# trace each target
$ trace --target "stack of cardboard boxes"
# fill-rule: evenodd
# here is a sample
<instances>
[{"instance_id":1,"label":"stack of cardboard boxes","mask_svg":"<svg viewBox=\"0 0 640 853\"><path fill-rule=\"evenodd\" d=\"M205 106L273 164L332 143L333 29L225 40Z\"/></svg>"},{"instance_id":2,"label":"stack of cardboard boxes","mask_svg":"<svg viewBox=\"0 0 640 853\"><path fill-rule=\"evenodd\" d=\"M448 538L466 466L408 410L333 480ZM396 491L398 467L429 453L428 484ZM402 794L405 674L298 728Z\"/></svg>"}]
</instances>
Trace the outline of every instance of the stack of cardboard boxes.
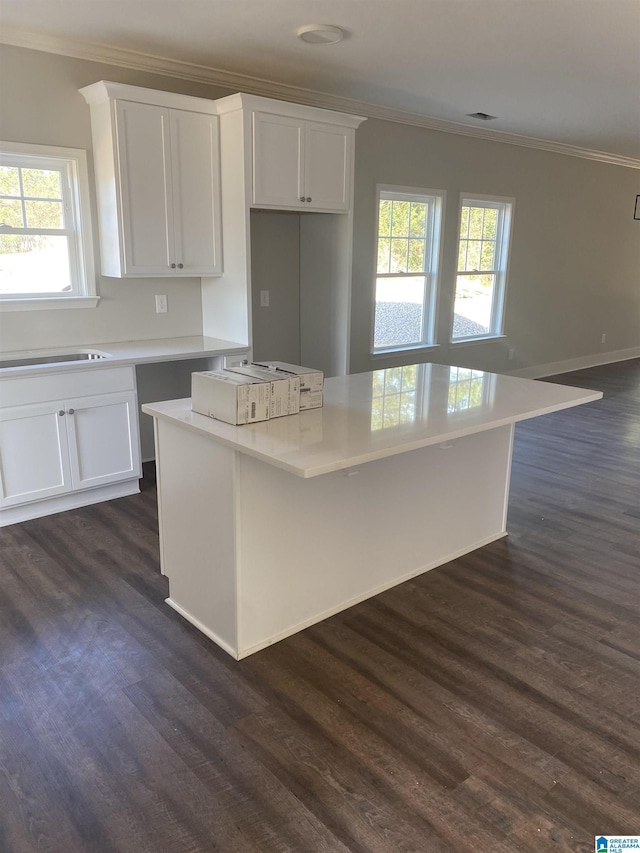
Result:
<instances>
[{"instance_id":1,"label":"stack of cardboard boxes","mask_svg":"<svg viewBox=\"0 0 640 853\"><path fill-rule=\"evenodd\" d=\"M193 411L236 425L266 420L321 407L323 403L323 392L324 376L322 372L296 365L276 361L255 363L212 371L192 373L192 407Z\"/></svg>"}]
</instances>

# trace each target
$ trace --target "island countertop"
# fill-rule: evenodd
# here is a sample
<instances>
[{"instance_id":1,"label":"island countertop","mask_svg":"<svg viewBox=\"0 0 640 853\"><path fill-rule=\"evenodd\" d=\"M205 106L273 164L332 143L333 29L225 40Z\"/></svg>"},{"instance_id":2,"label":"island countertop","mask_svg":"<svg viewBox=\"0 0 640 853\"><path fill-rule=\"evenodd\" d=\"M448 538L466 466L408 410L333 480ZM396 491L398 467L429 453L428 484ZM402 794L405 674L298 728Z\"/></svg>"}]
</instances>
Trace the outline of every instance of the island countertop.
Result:
<instances>
[{"instance_id":1,"label":"island countertop","mask_svg":"<svg viewBox=\"0 0 640 853\"><path fill-rule=\"evenodd\" d=\"M234 449L303 478L314 477L435 444L444 445L459 438L600 399L602 392L456 367L433 364L422 364L333 378L325 380L324 404L322 408L248 425L234 426L192 411L190 398L143 405L142 411L158 419L173 422Z\"/></svg>"}]
</instances>

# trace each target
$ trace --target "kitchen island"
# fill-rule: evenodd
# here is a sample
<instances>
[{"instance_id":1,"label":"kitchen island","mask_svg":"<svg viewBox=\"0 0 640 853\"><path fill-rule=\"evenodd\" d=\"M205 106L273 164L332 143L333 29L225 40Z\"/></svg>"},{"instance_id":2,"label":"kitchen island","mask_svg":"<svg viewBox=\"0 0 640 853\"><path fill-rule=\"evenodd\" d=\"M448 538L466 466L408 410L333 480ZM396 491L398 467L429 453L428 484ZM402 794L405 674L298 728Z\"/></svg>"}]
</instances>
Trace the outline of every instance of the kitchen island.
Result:
<instances>
[{"instance_id":1,"label":"kitchen island","mask_svg":"<svg viewBox=\"0 0 640 853\"><path fill-rule=\"evenodd\" d=\"M144 405L143 411L154 417L162 571L169 577L170 605L237 660L356 603L505 535L514 426L516 422L599 399L599 392L442 365L421 364L326 380L324 408L255 424L234 427L191 411L190 399Z\"/></svg>"}]
</instances>

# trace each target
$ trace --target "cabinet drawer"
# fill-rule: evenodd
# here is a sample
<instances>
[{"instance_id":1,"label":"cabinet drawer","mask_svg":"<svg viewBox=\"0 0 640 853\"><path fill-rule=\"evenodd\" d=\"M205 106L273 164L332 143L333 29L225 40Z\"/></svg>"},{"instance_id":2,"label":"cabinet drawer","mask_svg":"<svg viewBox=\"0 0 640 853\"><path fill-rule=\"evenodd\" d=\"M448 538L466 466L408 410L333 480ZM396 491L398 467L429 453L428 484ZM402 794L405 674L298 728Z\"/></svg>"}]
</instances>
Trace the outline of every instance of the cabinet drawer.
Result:
<instances>
[{"instance_id":1,"label":"cabinet drawer","mask_svg":"<svg viewBox=\"0 0 640 853\"><path fill-rule=\"evenodd\" d=\"M59 373L45 373L38 375L0 380L0 406L4 407L25 405L62 399L125 391L135 390L135 369L131 366L104 368L93 365L83 370L66 371Z\"/></svg>"}]
</instances>

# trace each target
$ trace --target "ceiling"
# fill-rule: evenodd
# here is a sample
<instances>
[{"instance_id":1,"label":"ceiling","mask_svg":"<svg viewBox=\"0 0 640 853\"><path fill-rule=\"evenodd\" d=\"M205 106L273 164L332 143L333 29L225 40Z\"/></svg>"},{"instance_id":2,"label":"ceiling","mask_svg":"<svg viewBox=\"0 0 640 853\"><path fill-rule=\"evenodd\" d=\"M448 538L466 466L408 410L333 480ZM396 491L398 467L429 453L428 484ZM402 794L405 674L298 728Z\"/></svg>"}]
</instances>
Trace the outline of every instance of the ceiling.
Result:
<instances>
[{"instance_id":1,"label":"ceiling","mask_svg":"<svg viewBox=\"0 0 640 853\"><path fill-rule=\"evenodd\" d=\"M0 0L0 41L99 59L109 58L108 46L117 64L168 70L182 77L226 84L234 88L433 126L469 132L518 134L536 140L608 154L619 160L630 158L640 167L640 0L205 0ZM346 39L337 45L306 45L295 36L299 27L313 23L338 25L346 31ZM466 116L479 111L498 117L483 123ZM131 52L147 56L135 62Z\"/></svg>"}]
</instances>

